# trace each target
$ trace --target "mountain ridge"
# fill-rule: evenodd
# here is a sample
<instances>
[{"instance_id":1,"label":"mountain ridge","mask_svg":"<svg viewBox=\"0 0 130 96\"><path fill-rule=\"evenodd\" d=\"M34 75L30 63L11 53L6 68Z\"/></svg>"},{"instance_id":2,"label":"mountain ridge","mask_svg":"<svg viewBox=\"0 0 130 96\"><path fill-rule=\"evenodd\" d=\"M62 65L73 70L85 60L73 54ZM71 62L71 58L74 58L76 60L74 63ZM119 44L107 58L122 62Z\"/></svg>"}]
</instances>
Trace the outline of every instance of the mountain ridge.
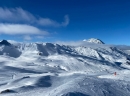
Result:
<instances>
[{"instance_id":1,"label":"mountain ridge","mask_svg":"<svg viewBox=\"0 0 130 96\"><path fill-rule=\"evenodd\" d=\"M2 40L0 43L0 45L4 45L9 46L12 44L10 43L6 40Z\"/></svg>"},{"instance_id":2,"label":"mountain ridge","mask_svg":"<svg viewBox=\"0 0 130 96\"><path fill-rule=\"evenodd\" d=\"M15 96L13 95L22 96L44 96L59 96L65 96L72 95L79 96L77 95L86 96L104 96L105 93L108 96L114 96L118 95L125 96L129 96L130 92L129 87L130 89L130 81L129 77L130 71L130 58L129 54L124 51L129 49L129 47L123 50L115 46L109 46L105 44L85 43L87 45L81 46L76 46L53 43L18 43L14 42L9 46L4 45L0 46L0 74L1 78L0 83L0 91L3 96ZM116 75L114 74L116 71ZM96 90L98 91L91 91Z\"/></svg>"}]
</instances>

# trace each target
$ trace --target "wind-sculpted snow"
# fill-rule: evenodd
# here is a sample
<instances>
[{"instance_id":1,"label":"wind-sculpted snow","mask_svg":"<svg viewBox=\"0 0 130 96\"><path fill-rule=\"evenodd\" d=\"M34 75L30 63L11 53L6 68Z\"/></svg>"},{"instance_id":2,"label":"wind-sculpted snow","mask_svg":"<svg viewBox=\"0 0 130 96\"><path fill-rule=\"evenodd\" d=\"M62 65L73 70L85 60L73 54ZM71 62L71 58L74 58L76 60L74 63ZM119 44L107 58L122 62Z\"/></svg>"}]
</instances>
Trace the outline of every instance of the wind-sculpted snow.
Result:
<instances>
[{"instance_id":1,"label":"wind-sculpted snow","mask_svg":"<svg viewBox=\"0 0 130 96\"><path fill-rule=\"evenodd\" d=\"M119 47L114 45L96 44L90 44L82 46L74 46L58 44L50 43L18 43L16 42L8 46L4 44L0 45L0 92L1 92L0 96L57 96L129 96L130 92L130 80L129 76L130 72L130 57L128 52L129 48Z\"/></svg>"}]
</instances>

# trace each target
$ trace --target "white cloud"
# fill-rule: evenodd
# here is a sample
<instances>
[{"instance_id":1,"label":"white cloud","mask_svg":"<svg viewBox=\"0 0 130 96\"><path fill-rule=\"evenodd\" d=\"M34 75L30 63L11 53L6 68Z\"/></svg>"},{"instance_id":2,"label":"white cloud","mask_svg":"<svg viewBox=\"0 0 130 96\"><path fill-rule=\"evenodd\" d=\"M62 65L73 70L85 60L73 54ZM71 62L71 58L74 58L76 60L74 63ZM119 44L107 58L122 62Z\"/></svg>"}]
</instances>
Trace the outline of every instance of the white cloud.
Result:
<instances>
[{"instance_id":1,"label":"white cloud","mask_svg":"<svg viewBox=\"0 0 130 96\"><path fill-rule=\"evenodd\" d=\"M42 36L35 36L35 38L41 39L45 38Z\"/></svg>"},{"instance_id":2,"label":"white cloud","mask_svg":"<svg viewBox=\"0 0 130 96\"><path fill-rule=\"evenodd\" d=\"M68 15L65 15L64 20L64 22L60 23L59 23L48 18L40 18L38 21L39 24L45 26L56 26L54 27L67 26L69 23L69 19Z\"/></svg>"},{"instance_id":3,"label":"white cloud","mask_svg":"<svg viewBox=\"0 0 130 96\"><path fill-rule=\"evenodd\" d=\"M21 43L21 42L13 40L6 40L12 44L17 44Z\"/></svg>"},{"instance_id":4,"label":"white cloud","mask_svg":"<svg viewBox=\"0 0 130 96\"><path fill-rule=\"evenodd\" d=\"M60 44L73 46L81 46L83 42L81 41L57 41L54 43Z\"/></svg>"},{"instance_id":5,"label":"white cloud","mask_svg":"<svg viewBox=\"0 0 130 96\"><path fill-rule=\"evenodd\" d=\"M69 23L69 16L67 15L65 15L64 19L65 17L65 21L63 23L62 21L62 26L67 26Z\"/></svg>"},{"instance_id":6,"label":"white cloud","mask_svg":"<svg viewBox=\"0 0 130 96\"><path fill-rule=\"evenodd\" d=\"M31 40L32 39L29 35L25 35L27 36L24 36L24 40Z\"/></svg>"},{"instance_id":7,"label":"white cloud","mask_svg":"<svg viewBox=\"0 0 130 96\"><path fill-rule=\"evenodd\" d=\"M79 41L57 41L54 43L60 44L74 46L90 46L88 45L92 46L95 46L96 44L91 43L81 40ZM100 46L102 46L102 44L97 45Z\"/></svg>"},{"instance_id":8,"label":"white cloud","mask_svg":"<svg viewBox=\"0 0 130 96\"><path fill-rule=\"evenodd\" d=\"M29 12L25 10L24 10L21 8L9 8L11 9L7 8L1 8L0 6L0 21L11 23L24 23L33 24L37 24L43 26L55 26L53 27L67 26L69 23L69 19L68 15L65 15L65 19L64 22L60 23L57 22L48 18L46 18L38 17L38 18Z\"/></svg>"},{"instance_id":9,"label":"white cloud","mask_svg":"<svg viewBox=\"0 0 130 96\"><path fill-rule=\"evenodd\" d=\"M0 14L1 12L0 16L0 20L4 21L13 22L34 22L36 18L30 13L26 11L21 8L14 8L16 9L12 8L8 9L9 8L0 8Z\"/></svg>"},{"instance_id":10,"label":"white cloud","mask_svg":"<svg viewBox=\"0 0 130 96\"><path fill-rule=\"evenodd\" d=\"M36 27L30 25L22 24L8 24L0 23L0 34L6 34L13 35L17 35L22 34L20 35L29 34L40 34L45 35L50 34L48 32L41 30Z\"/></svg>"}]
</instances>

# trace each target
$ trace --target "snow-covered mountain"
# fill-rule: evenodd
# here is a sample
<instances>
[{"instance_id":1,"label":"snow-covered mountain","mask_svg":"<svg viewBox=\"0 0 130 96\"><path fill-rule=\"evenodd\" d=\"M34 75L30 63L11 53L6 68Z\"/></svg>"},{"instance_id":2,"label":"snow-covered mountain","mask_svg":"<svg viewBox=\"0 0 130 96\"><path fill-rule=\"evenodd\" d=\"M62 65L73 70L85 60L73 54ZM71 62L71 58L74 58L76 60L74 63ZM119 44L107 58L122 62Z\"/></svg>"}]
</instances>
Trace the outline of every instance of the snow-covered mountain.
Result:
<instances>
[{"instance_id":1,"label":"snow-covered mountain","mask_svg":"<svg viewBox=\"0 0 130 96\"><path fill-rule=\"evenodd\" d=\"M91 43L100 44L106 44L104 42L99 39L91 38L87 40L85 38L83 41Z\"/></svg>"},{"instance_id":2,"label":"snow-covered mountain","mask_svg":"<svg viewBox=\"0 0 130 96\"><path fill-rule=\"evenodd\" d=\"M12 45L6 40L2 40L0 43L0 45L4 45L8 46Z\"/></svg>"},{"instance_id":3,"label":"snow-covered mountain","mask_svg":"<svg viewBox=\"0 0 130 96\"><path fill-rule=\"evenodd\" d=\"M4 43L0 43L0 66L1 64L0 71L0 91L2 96L28 96L26 95L33 96L129 96L130 92L130 80L129 76L130 72L130 54L126 51L130 50L130 46L123 46L107 45L100 41L94 40L89 40L86 42L91 41L91 43L84 43L87 45L79 46L65 45L61 44L51 43L18 43L16 42L11 44L11 42L4 40Z\"/></svg>"}]
</instances>

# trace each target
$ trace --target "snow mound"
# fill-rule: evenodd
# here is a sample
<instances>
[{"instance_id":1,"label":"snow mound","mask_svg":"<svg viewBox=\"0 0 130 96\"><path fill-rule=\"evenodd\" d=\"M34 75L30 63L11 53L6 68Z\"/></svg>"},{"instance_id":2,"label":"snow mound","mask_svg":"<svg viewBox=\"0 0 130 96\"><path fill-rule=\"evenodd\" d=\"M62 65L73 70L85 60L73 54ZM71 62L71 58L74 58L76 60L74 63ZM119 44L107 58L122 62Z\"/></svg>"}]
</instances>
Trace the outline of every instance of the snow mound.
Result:
<instances>
[{"instance_id":1,"label":"snow mound","mask_svg":"<svg viewBox=\"0 0 130 96\"><path fill-rule=\"evenodd\" d=\"M86 39L82 40L90 43L101 44L106 44L104 42L99 39L92 38L87 40Z\"/></svg>"}]
</instances>

